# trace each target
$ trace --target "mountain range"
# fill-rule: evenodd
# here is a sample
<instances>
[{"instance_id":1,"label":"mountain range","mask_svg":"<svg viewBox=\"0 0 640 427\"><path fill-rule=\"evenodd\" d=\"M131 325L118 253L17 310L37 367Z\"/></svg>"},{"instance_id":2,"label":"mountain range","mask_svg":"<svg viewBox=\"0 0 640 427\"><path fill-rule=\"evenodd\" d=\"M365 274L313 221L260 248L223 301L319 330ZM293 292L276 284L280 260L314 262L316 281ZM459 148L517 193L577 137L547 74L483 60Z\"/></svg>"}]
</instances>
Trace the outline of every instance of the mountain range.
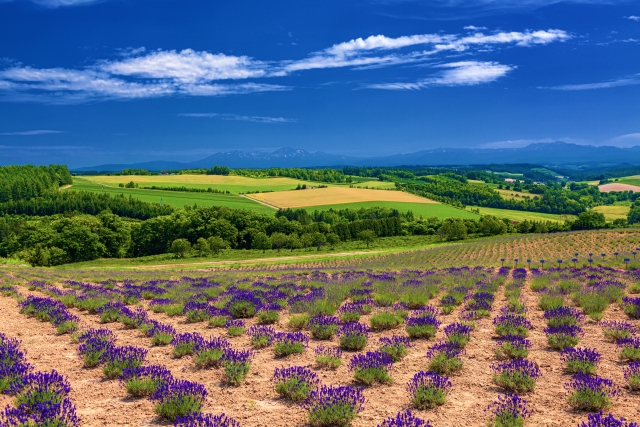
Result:
<instances>
[{"instance_id":1,"label":"mountain range","mask_svg":"<svg viewBox=\"0 0 640 427\"><path fill-rule=\"evenodd\" d=\"M625 148L609 146L600 146L580 145L562 142L532 144L519 148L440 148L381 157L349 157L330 154L318 151L313 153L302 149L282 148L272 152L243 151L237 150L217 153L204 159L188 163L165 161L157 161L127 164L107 164L73 169L78 172L96 171L101 172L118 172L126 168L145 169L152 171L209 168L215 165L227 166L231 168L310 167L361 166L417 166L492 164L515 164L524 163L566 167L586 165L640 164L640 146Z\"/></svg>"}]
</instances>

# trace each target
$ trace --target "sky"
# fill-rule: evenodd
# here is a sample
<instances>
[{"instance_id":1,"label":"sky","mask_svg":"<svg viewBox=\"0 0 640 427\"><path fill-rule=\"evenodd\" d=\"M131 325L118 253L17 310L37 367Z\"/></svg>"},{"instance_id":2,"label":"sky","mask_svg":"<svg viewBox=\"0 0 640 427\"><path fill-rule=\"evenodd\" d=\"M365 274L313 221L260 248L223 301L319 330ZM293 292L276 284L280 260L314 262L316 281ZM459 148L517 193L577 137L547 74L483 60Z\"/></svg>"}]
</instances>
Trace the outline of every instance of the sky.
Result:
<instances>
[{"instance_id":1,"label":"sky","mask_svg":"<svg viewBox=\"0 0 640 427\"><path fill-rule=\"evenodd\" d=\"M241 0L225 2L202 0L0 0L0 164L25 163L39 164L62 163L74 167L159 160L194 161L223 150L270 151L285 147L353 156L382 156L443 147L519 147L538 142L564 141L579 144L629 146L640 145L640 0L278 0L269 2Z\"/></svg>"}]
</instances>

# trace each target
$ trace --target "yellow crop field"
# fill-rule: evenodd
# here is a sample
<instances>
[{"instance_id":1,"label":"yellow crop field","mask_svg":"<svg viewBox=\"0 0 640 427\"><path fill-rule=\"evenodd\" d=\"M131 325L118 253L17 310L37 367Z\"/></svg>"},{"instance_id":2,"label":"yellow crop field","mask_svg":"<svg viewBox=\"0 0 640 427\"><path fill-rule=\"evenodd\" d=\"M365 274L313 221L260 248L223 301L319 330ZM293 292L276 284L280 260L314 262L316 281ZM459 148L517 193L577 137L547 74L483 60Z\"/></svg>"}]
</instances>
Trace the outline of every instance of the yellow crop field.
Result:
<instances>
[{"instance_id":1,"label":"yellow crop field","mask_svg":"<svg viewBox=\"0 0 640 427\"><path fill-rule=\"evenodd\" d=\"M322 188L302 190L267 193L255 194L249 195L252 199L266 203L279 208L299 208L312 206L364 202L373 202L377 201L392 202L437 203L431 200L407 193L397 191L339 187L332 187L328 188Z\"/></svg>"},{"instance_id":2,"label":"yellow crop field","mask_svg":"<svg viewBox=\"0 0 640 427\"><path fill-rule=\"evenodd\" d=\"M598 206L592 209L605 215L606 220L625 219L627 218L627 214L629 213L630 207L628 206L609 205L607 206Z\"/></svg>"}]
</instances>

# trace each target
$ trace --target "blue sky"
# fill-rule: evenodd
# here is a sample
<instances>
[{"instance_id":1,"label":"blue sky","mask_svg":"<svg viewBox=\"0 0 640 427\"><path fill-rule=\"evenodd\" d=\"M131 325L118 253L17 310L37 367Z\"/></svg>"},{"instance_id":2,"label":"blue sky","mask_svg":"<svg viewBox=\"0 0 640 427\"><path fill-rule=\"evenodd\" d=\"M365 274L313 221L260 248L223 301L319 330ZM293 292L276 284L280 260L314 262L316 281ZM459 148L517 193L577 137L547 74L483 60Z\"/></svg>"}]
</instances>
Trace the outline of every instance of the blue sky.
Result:
<instances>
[{"instance_id":1,"label":"blue sky","mask_svg":"<svg viewBox=\"0 0 640 427\"><path fill-rule=\"evenodd\" d=\"M0 163L64 163L74 166L158 160L193 161L224 150L274 150L285 146L355 156L387 155L440 147L505 147L560 140L582 144L627 146L640 145L640 2L627 0L403 0L245 1L220 2L197 0L0 0Z\"/></svg>"}]
</instances>

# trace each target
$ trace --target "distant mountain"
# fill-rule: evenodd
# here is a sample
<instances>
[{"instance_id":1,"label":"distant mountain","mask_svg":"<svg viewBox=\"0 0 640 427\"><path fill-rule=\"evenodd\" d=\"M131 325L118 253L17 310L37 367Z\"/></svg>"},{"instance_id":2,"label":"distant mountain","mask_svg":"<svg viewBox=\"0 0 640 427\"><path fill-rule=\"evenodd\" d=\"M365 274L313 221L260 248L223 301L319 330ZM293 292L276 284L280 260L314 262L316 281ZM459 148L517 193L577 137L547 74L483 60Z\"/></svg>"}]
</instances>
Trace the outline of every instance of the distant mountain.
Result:
<instances>
[{"instance_id":1,"label":"distant mountain","mask_svg":"<svg viewBox=\"0 0 640 427\"><path fill-rule=\"evenodd\" d=\"M471 148L441 148L382 157L348 157L320 152L312 153L302 149L284 148L271 152L248 152L237 150L218 153L201 160L189 163L162 161L128 164L113 164L79 168L73 170L78 172L89 171L116 172L128 168L137 168L155 171L196 168L209 168L215 165L223 165L232 168L305 167L362 166L381 166L422 165L426 166L445 165L507 164L529 163L553 166L577 166L587 164L601 165L608 164L640 164L640 146L621 148L609 146L599 146L579 145L561 142L531 144L521 148L499 148L495 149Z\"/></svg>"}]
</instances>

